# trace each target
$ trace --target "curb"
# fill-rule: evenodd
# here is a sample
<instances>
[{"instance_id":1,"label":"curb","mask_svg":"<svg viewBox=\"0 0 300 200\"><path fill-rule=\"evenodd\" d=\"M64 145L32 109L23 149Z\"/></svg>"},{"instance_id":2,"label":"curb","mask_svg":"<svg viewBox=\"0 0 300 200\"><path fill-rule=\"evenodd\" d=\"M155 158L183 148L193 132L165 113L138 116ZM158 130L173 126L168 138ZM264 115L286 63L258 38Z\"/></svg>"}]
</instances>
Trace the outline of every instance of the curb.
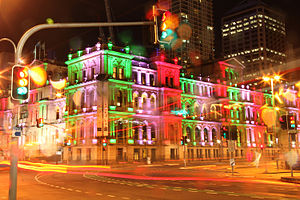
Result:
<instances>
[{"instance_id":1,"label":"curb","mask_svg":"<svg viewBox=\"0 0 300 200\"><path fill-rule=\"evenodd\" d=\"M286 182L300 184L300 177L281 177L281 181Z\"/></svg>"}]
</instances>

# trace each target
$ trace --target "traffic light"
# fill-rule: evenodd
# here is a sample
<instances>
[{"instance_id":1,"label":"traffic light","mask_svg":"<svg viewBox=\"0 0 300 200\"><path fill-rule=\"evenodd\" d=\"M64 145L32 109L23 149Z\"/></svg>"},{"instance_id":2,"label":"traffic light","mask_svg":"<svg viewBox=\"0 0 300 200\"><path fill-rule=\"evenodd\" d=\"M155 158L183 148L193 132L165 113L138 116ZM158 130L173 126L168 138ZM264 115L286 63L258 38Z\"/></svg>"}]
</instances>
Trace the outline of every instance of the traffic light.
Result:
<instances>
[{"instance_id":1,"label":"traffic light","mask_svg":"<svg viewBox=\"0 0 300 200\"><path fill-rule=\"evenodd\" d=\"M181 139L181 145L187 145L189 141L190 143L190 140L186 137L188 136L182 136Z\"/></svg>"},{"instance_id":2,"label":"traffic light","mask_svg":"<svg viewBox=\"0 0 300 200\"><path fill-rule=\"evenodd\" d=\"M291 114L289 115L288 116L288 128L289 130L293 130L296 129L296 120L295 115Z\"/></svg>"},{"instance_id":3,"label":"traffic light","mask_svg":"<svg viewBox=\"0 0 300 200\"><path fill-rule=\"evenodd\" d=\"M224 139L228 140L229 138L229 133L228 126L223 126L221 129L221 134Z\"/></svg>"},{"instance_id":4,"label":"traffic light","mask_svg":"<svg viewBox=\"0 0 300 200\"><path fill-rule=\"evenodd\" d=\"M30 82L29 70L28 67L26 67L19 65L14 65L12 69L11 89L11 95L14 100L26 100L29 98Z\"/></svg>"},{"instance_id":5,"label":"traffic light","mask_svg":"<svg viewBox=\"0 0 300 200\"><path fill-rule=\"evenodd\" d=\"M103 138L102 141L103 150L105 151L107 146L107 142L106 138Z\"/></svg>"},{"instance_id":6,"label":"traffic light","mask_svg":"<svg viewBox=\"0 0 300 200\"><path fill-rule=\"evenodd\" d=\"M185 140L183 135L181 138L181 145L184 145L185 144Z\"/></svg>"},{"instance_id":7,"label":"traffic light","mask_svg":"<svg viewBox=\"0 0 300 200\"><path fill-rule=\"evenodd\" d=\"M283 115L279 117L279 119L280 125L282 130L286 130L287 128L287 116L285 115Z\"/></svg>"},{"instance_id":8,"label":"traffic light","mask_svg":"<svg viewBox=\"0 0 300 200\"><path fill-rule=\"evenodd\" d=\"M43 118L39 118L38 120L37 118L37 128L40 128L44 126L44 119Z\"/></svg>"},{"instance_id":9,"label":"traffic light","mask_svg":"<svg viewBox=\"0 0 300 200\"><path fill-rule=\"evenodd\" d=\"M162 43L168 44L169 43L174 39L176 38L176 28L177 28L179 24L179 20L177 16L166 10L162 9L158 9L154 6L153 5L153 10L154 28L155 40L154 42L155 44Z\"/></svg>"}]
</instances>

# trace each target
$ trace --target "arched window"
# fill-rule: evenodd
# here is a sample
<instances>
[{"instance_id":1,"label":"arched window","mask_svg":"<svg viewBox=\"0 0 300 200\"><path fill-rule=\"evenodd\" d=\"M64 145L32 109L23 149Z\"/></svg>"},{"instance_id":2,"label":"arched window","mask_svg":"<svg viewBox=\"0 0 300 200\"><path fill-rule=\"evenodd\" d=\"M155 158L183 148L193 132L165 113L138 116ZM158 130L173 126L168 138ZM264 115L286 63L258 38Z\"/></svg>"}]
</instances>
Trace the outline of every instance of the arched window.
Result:
<instances>
[{"instance_id":1,"label":"arched window","mask_svg":"<svg viewBox=\"0 0 300 200\"><path fill-rule=\"evenodd\" d=\"M143 138L143 139L147 139L147 126L144 124L142 129L143 133L142 132Z\"/></svg>"},{"instance_id":2,"label":"arched window","mask_svg":"<svg viewBox=\"0 0 300 200\"><path fill-rule=\"evenodd\" d=\"M153 125L151 125L151 140L156 140L156 135L155 126Z\"/></svg>"},{"instance_id":3,"label":"arched window","mask_svg":"<svg viewBox=\"0 0 300 200\"><path fill-rule=\"evenodd\" d=\"M90 99L90 106L94 106L95 102L94 95L95 97L94 92L94 90L91 90L90 93L89 97Z\"/></svg>"},{"instance_id":4,"label":"arched window","mask_svg":"<svg viewBox=\"0 0 300 200\"><path fill-rule=\"evenodd\" d=\"M201 109L199 104L196 102L195 102L194 106L194 110L198 118L199 116L200 118L201 113Z\"/></svg>"},{"instance_id":5,"label":"arched window","mask_svg":"<svg viewBox=\"0 0 300 200\"><path fill-rule=\"evenodd\" d=\"M147 96L147 94L142 94L142 104L143 108L141 109L145 110L147 106L147 100L146 102Z\"/></svg>"},{"instance_id":6,"label":"arched window","mask_svg":"<svg viewBox=\"0 0 300 200\"><path fill-rule=\"evenodd\" d=\"M204 142L208 142L208 131L205 127L204 132L204 139L203 137L204 141Z\"/></svg>"},{"instance_id":7,"label":"arched window","mask_svg":"<svg viewBox=\"0 0 300 200\"><path fill-rule=\"evenodd\" d=\"M133 97L134 105L133 105L135 110L139 109L138 108L139 101L138 100L138 94L137 93L133 93Z\"/></svg>"},{"instance_id":8,"label":"arched window","mask_svg":"<svg viewBox=\"0 0 300 200\"><path fill-rule=\"evenodd\" d=\"M217 119L217 115L216 106L214 105L212 105L210 109L211 116L210 114L211 118L211 119L216 120Z\"/></svg>"},{"instance_id":9,"label":"arched window","mask_svg":"<svg viewBox=\"0 0 300 200\"><path fill-rule=\"evenodd\" d=\"M156 106L156 100L154 95L151 95L150 101L151 105L151 109L154 110Z\"/></svg>"},{"instance_id":10,"label":"arched window","mask_svg":"<svg viewBox=\"0 0 300 200\"><path fill-rule=\"evenodd\" d=\"M216 129L213 128L212 131L212 142L216 143L217 141L217 134Z\"/></svg>"},{"instance_id":11,"label":"arched window","mask_svg":"<svg viewBox=\"0 0 300 200\"><path fill-rule=\"evenodd\" d=\"M199 127L196 127L195 132L195 138L196 142L200 142L201 140L201 131Z\"/></svg>"},{"instance_id":12,"label":"arched window","mask_svg":"<svg viewBox=\"0 0 300 200\"><path fill-rule=\"evenodd\" d=\"M81 108L85 108L86 106L86 105L85 102L86 104L85 99L85 91L82 91L81 96Z\"/></svg>"},{"instance_id":13,"label":"arched window","mask_svg":"<svg viewBox=\"0 0 300 200\"><path fill-rule=\"evenodd\" d=\"M191 128L189 127L186 128L186 132L187 138L191 141L192 141L192 137Z\"/></svg>"},{"instance_id":14,"label":"arched window","mask_svg":"<svg viewBox=\"0 0 300 200\"><path fill-rule=\"evenodd\" d=\"M193 114L192 113L191 107L189 103L186 103L185 105L185 109L188 117L189 116Z\"/></svg>"},{"instance_id":15,"label":"arched window","mask_svg":"<svg viewBox=\"0 0 300 200\"><path fill-rule=\"evenodd\" d=\"M117 106L121 107L123 102L122 100L123 98L122 92L120 91L118 91L117 94Z\"/></svg>"},{"instance_id":16,"label":"arched window","mask_svg":"<svg viewBox=\"0 0 300 200\"><path fill-rule=\"evenodd\" d=\"M134 123L133 126L133 136L134 140L138 140L139 138L139 131L138 124Z\"/></svg>"}]
</instances>

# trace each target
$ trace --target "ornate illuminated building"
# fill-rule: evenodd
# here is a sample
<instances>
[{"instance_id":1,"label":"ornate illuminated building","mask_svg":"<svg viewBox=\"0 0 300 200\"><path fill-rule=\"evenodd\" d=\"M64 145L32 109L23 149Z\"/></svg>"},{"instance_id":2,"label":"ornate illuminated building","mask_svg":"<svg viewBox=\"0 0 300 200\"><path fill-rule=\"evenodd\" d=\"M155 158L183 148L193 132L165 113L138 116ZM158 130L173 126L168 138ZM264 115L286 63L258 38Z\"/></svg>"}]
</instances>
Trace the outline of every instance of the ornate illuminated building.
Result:
<instances>
[{"instance_id":1,"label":"ornate illuminated building","mask_svg":"<svg viewBox=\"0 0 300 200\"><path fill-rule=\"evenodd\" d=\"M192 159L216 159L229 157L227 142L228 138L221 131L224 126L236 132L236 149L234 155L238 157L245 157L248 153L263 148L268 156L275 156L282 146L283 134L276 135L270 131L262 117L267 117L263 111L272 109L272 95L267 91L257 90L246 85L237 86L244 66L235 59L230 59L216 63L214 68L218 75L213 79L179 73L182 66L166 62L164 56L149 59L144 57L132 55L129 48L119 49L110 44L104 46L99 43L94 47L88 48L75 54L70 54L67 63L69 85L65 88L66 102L66 111L65 115L67 135L66 146L64 150L64 160L97 163L121 161L140 161L149 156L152 161L183 159L183 147L180 143L181 136L186 135L189 141L187 147L187 158ZM291 102L287 101L289 113L295 113L299 120L299 99L295 99ZM300 141L299 132L293 141L293 148L299 148ZM109 144L103 147L103 141Z\"/></svg>"},{"instance_id":2,"label":"ornate illuminated building","mask_svg":"<svg viewBox=\"0 0 300 200\"><path fill-rule=\"evenodd\" d=\"M9 156L9 142L14 126L22 127L22 135L19 141L19 146L22 151L19 156L21 160L38 158L43 159L54 155L62 148L65 135L65 124L63 119L65 107L65 98L56 96L57 90L52 87L49 82L50 78L52 79L59 74L58 76L66 76L66 68L55 64L40 62L41 61L36 61L30 64L44 68L47 72L48 76L48 80L45 86L41 87L36 87L32 82L29 101L20 102L12 100L10 96L7 95L0 98L0 159L2 155L6 160ZM42 118L42 122L38 120Z\"/></svg>"},{"instance_id":3,"label":"ornate illuminated building","mask_svg":"<svg viewBox=\"0 0 300 200\"><path fill-rule=\"evenodd\" d=\"M0 98L0 157L8 157L8 146L13 126L18 125L23 127L23 135L20 140L20 147L24 150L20 159L46 159L61 151L63 161L69 163L90 163L99 164L104 163L144 161L148 156L151 161L159 161L180 160L184 158L184 153L189 160L226 159L230 157L228 142L230 138L235 140L234 158L250 158L254 151L264 150L264 156L274 157L288 149L287 131L281 129L279 122L272 129L272 124L274 113L272 102L272 96L270 92L241 84L244 67L237 59L233 58L221 61L205 66L200 71L189 71L190 75L180 73L181 66L174 62L167 62L163 54L154 58L148 58L131 54L129 47L121 48L114 47L111 43L107 44L99 44L69 55L66 63L68 67L68 82L62 97L56 96L57 91L48 83L42 87L32 88L29 101L18 104L7 96ZM300 102L297 96L298 87L276 89L276 104L279 109L277 114L294 113L298 122ZM291 138L291 147L299 151L300 145L299 125L297 125L298 130ZM44 63L39 63L51 75L61 69ZM181 145L181 136L187 136L187 145ZM231 136L225 133L231 131ZM188 151L183 151L185 146Z\"/></svg>"},{"instance_id":4,"label":"ornate illuminated building","mask_svg":"<svg viewBox=\"0 0 300 200\"><path fill-rule=\"evenodd\" d=\"M259 73L260 71L272 68L273 66L286 64L287 59L286 54L286 38L285 19L284 15L264 3L260 0L244 0L226 13L222 20L222 51L225 59L229 58L238 57L246 67L245 72L247 79L252 79L264 75ZM272 71L268 72L272 74Z\"/></svg>"}]
</instances>

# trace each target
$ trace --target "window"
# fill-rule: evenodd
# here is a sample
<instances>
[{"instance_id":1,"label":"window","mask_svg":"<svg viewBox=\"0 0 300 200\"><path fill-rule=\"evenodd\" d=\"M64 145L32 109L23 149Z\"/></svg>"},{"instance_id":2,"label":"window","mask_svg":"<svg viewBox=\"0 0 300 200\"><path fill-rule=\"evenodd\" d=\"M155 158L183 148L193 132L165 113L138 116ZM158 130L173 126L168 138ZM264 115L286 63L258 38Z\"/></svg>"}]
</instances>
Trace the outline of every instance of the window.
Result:
<instances>
[{"instance_id":1,"label":"window","mask_svg":"<svg viewBox=\"0 0 300 200\"><path fill-rule=\"evenodd\" d=\"M191 128L189 127L186 128L186 132L187 138L191 141L192 141Z\"/></svg>"},{"instance_id":2,"label":"window","mask_svg":"<svg viewBox=\"0 0 300 200\"><path fill-rule=\"evenodd\" d=\"M139 125L135 124L134 125L133 134L134 140L138 140L139 138L139 134L138 127L135 127Z\"/></svg>"},{"instance_id":3,"label":"window","mask_svg":"<svg viewBox=\"0 0 300 200\"><path fill-rule=\"evenodd\" d=\"M122 106L122 98L123 96L121 91L118 91L117 96L117 106Z\"/></svg>"},{"instance_id":4,"label":"window","mask_svg":"<svg viewBox=\"0 0 300 200\"><path fill-rule=\"evenodd\" d=\"M94 68L91 68L91 79L94 79Z\"/></svg>"},{"instance_id":5,"label":"window","mask_svg":"<svg viewBox=\"0 0 300 200\"><path fill-rule=\"evenodd\" d=\"M205 127L204 132L204 142L208 142L208 131Z\"/></svg>"},{"instance_id":6,"label":"window","mask_svg":"<svg viewBox=\"0 0 300 200\"><path fill-rule=\"evenodd\" d=\"M195 136L196 142L200 142L201 140L201 132L199 128L197 127L196 126L195 132Z\"/></svg>"},{"instance_id":7,"label":"window","mask_svg":"<svg viewBox=\"0 0 300 200\"><path fill-rule=\"evenodd\" d=\"M140 74L143 76L141 76L142 78L142 84L145 85L146 83L146 78L145 73Z\"/></svg>"},{"instance_id":8,"label":"window","mask_svg":"<svg viewBox=\"0 0 300 200\"><path fill-rule=\"evenodd\" d=\"M86 71L84 69L83 73L82 77L83 75L83 80L85 80L86 76Z\"/></svg>"},{"instance_id":9,"label":"window","mask_svg":"<svg viewBox=\"0 0 300 200\"><path fill-rule=\"evenodd\" d=\"M113 78L116 78L117 76L117 68L115 66L113 69Z\"/></svg>"},{"instance_id":10,"label":"window","mask_svg":"<svg viewBox=\"0 0 300 200\"><path fill-rule=\"evenodd\" d=\"M155 86L155 82L154 75L152 74L150 74L150 86Z\"/></svg>"},{"instance_id":11,"label":"window","mask_svg":"<svg viewBox=\"0 0 300 200\"><path fill-rule=\"evenodd\" d=\"M173 78L170 78L170 87L173 88L174 86L174 82Z\"/></svg>"},{"instance_id":12,"label":"window","mask_svg":"<svg viewBox=\"0 0 300 200\"><path fill-rule=\"evenodd\" d=\"M135 72L133 72L132 77L132 81L135 83L137 83L137 73Z\"/></svg>"},{"instance_id":13,"label":"window","mask_svg":"<svg viewBox=\"0 0 300 200\"><path fill-rule=\"evenodd\" d=\"M122 80L123 78L123 70L124 69L120 68L119 67L118 78Z\"/></svg>"},{"instance_id":14,"label":"window","mask_svg":"<svg viewBox=\"0 0 300 200\"><path fill-rule=\"evenodd\" d=\"M152 124L151 126L151 140L155 140L156 139L155 128Z\"/></svg>"},{"instance_id":15,"label":"window","mask_svg":"<svg viewBox=\"0 0 300 200\"><path fill-rule=\"evenodd\" d=\"M143 133L142 132L143 138L143 139L147 139L147 129L146 125L143 125L142 131Z\"/></svg>"},{"instance_id":16,"label":"window","mask_svg":"<svg viewBox=\"0 0 300 200\"><path fill-rule=\"evenodd\" d=\"M57 108L56 111L56 120L60 118L59 112L59 108Z\"/></svg>"},{"instance_id":17,"label":"window","mask_svg":"<svg viewBox=\"0 0 300 200\"><path fill-rule=\"evenodd\" d=\"M169 81L168 77L165 77L165 86L169 86Z\"/></svg>"}]
</instances>

